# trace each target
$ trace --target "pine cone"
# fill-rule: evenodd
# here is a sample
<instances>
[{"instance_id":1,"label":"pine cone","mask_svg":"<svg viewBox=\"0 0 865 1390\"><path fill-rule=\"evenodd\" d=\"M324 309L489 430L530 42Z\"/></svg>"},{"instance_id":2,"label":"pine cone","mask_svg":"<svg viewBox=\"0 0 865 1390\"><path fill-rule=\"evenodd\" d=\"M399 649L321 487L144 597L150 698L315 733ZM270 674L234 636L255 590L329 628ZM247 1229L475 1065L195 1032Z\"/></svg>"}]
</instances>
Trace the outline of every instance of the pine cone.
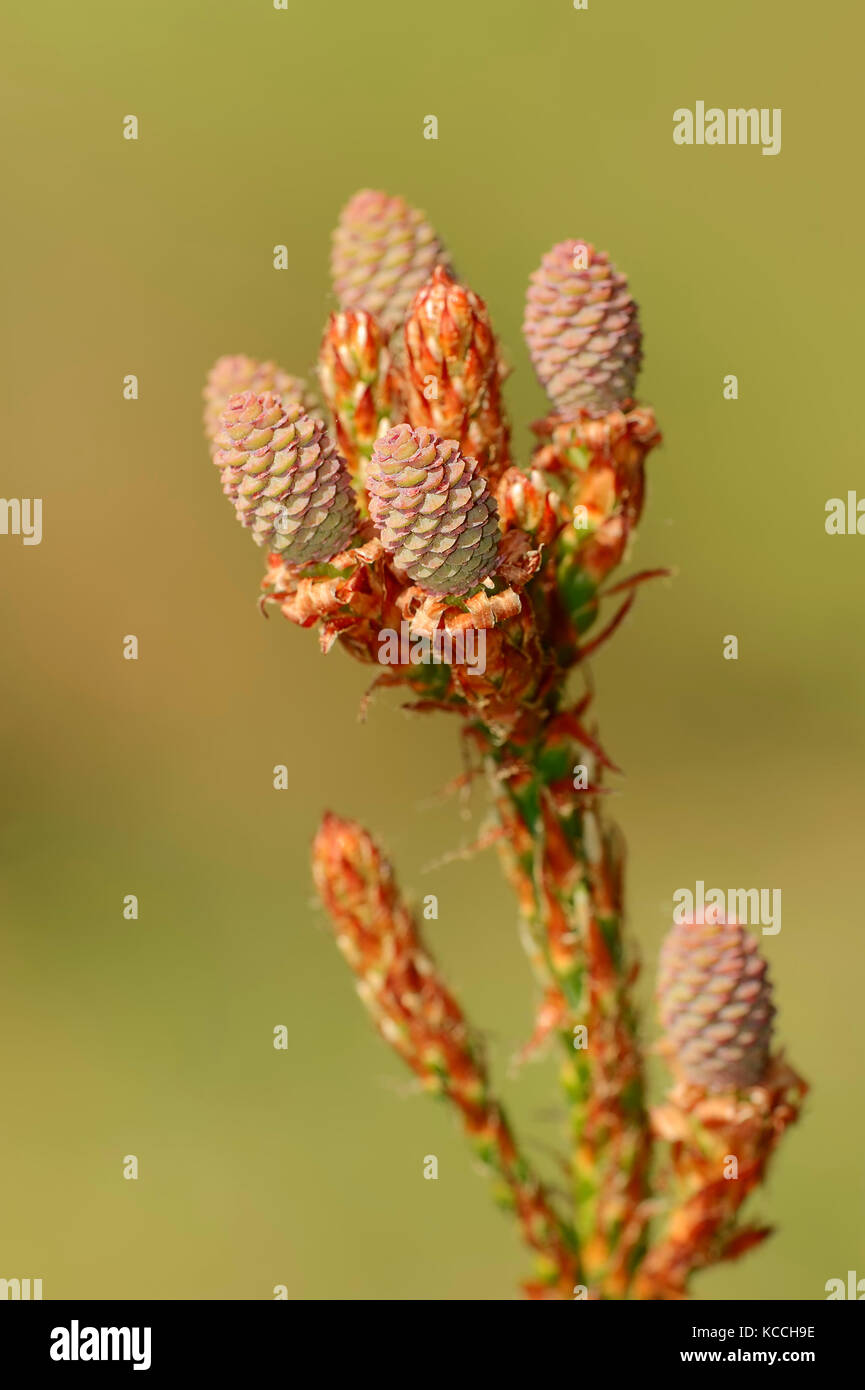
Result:
<instances>
[{"instance_id":1,"label":"pine cone","mask_svg":"<svg viewBox=\"0 0 865 1390\"><path fill-rule=\"evenodd\" d=\"M443 438L457 439L462 449L476 459L486 478L494 484L509 465L509 430L502 406L500 389L501 369L497 347L485 303L468 288L456 282L441 265L414 298L405 326L406 364L410 424L432 429Z\"/></svg>"},{"instance_id":2,"label":"pine cone","mask_svg":"<svg viewBox=\"0 0 865 1390\"><path fill-rule=\"evenodd\" d=\"M636 306L631 298L626 277L618 273L605 252L599 252L587 243L569 240L555 245L543 258L540 268L531 274L523 328L537 375L557 410L565 415L581 407L598 416L616 408L632 397L641 359L641 335Z\"/></svg>"},{"instance_id":3,"label":"pine cone","mask_svg":"<svg viewBox=\"0 0 865 1390\"><path fill-rule=\"evenodd\" d=\"M461 595L476 592L481 581L496 570L500 535L497 509L474 459L462 456L456 441L442 440L428 430L401 424L391 429L377 441L369 471L370 514L386 550L419 587L433 594Z\"/></svg>"},{"instance_id":4,"label":"pine cone","mask_svg":"<svg viewBox=\"0 0 865 1390\"><path fill-rule=\"evenodd\" d=\"M361 485L365 485L366 463L371 456L376 437L389 425L396 407L397 385L384 335L377 321L363 310L336 313L330 316L319 354L319 377L324 398L334 417L338 444L352 475Z\"/></svg>"},{"instance_id":5,"label":"pine cone","mask_svg":"<svg viewBox=\"0 0 865 1390\"><path fill-rule=\"evenodd\" d=\"M258 395L251 391L233 395L220 420L220 435L226 446L218 450L213 461L221 469L225 491L231 496L242 525L251 528L256 543L280 553L287 562L298 565L325 561L346 547L359 525L349 474L321 420L309 417L298 403L285 402L272 392Z\"/></svg>"},{"instance_id":6,"label":"pine cone","mask_svg":"<svg viewBox=\"0 0 865 1390\"><path fill-rule=\"evenodd\" d=\"M685 1079L713 1093L749 1088L760 1082L767 1070L774 1008L766 961L761 957L756 939L738 923L709 922L674 925L662 945L658 982L659 1013L665 1033L664 1047Z\"/></svg>"},{"instance_id":7,"label":"pine cone","mask_svg":"<svg viewBox=\"0 0 865 1390\"><path fill-rule=\"evenodd\" d=\"M360 190L342 210L333 238L331 265L334 288L343 309L364 309L378 318L388 335L401 324L414 295L430 276L436 265L446 263L446 254L434 231L421 212L411 207L399 196L391 197L380 191Z\"/></svg>"},{"instance_id":8,"label":"pine cone","mask_svg":"<svg viewBox=\"0 0 865 1390\"><path fill-rule=\"evenodd\" d=\"M251 390L257 394L272 392L282 397L287 402L296 402L309 412L317 409L315 398L302 379L289 375L271 361L261 363L245 355L227 355L219 358L209 371L203 394L205 402L204 417L205 434L213 449L221 446L217 438L222 413L233 395Z\"/></svg>"}]
</instances>

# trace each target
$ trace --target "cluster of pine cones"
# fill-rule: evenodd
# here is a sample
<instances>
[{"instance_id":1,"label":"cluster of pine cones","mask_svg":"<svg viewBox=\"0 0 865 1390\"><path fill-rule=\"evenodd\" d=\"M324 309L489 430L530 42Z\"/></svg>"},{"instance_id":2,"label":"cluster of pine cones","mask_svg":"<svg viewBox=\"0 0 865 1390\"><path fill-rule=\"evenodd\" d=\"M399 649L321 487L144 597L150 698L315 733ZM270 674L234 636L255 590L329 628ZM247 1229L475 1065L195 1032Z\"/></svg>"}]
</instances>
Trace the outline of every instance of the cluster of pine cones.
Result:
<instances>
[{"instance_id":1,"label":"cluster of pine cones","mask_svg":"<svg viewBox=\"0 0 865 1390\"><path fill-rule=\"evenodd\" d=\"M397 570L428 594L464 596L475 592L497 572L500 526L494 489L511 463L509 433L501 398L503 366L484 301L454 279L445 249L423 215L399 198L365 189L347 203L333 238L332 280L340 306L328 324L319 360L320 386L334 420L335 438L328 432L306 384L275 365L240 356L223 357L212 367L205 391L205 426L225 492L256 542L294 566L328 563L360 537L367 515ZM567 241L553 248L530 280L524 329L537 372L562 420L599 418L630 402L640 359L640 329L626 279L587 243Z\"/></svg>"},{"instance_id":2,"label":"cluster of pine cones","mask_svg":"<svg viewBox=\"0 0 865 1390\"><path fill-rule=\"evenodd\" d=\"M619 561L642 502L642 459L659 438L651 411L636 407L633 397L641 356L641 330L627 281L603 252L582 241L564 240L547 253L529 281L523 328L534 366L552 404L552 414L536 428L539 438L529 474L514 467L501 390L505 367L483 300L455 278L447 251L424 215L399 197L364 189L345 205L334 234L331 266L338 309L330 316L319 354L319 384L334 424L330 433L308 384L271 363L230 355L217 360L205 384L205 429L226 496L280 574L317 577L336 572L372 536L384 547L392 582L452 602L501 590L502 539L514 519L541 549L556 535L555 582L573 616L569 585L595 584ZM706 924L672 933L664 953L660 985L662 1016L681 1077L714 1092L756 1083L767 1068L772 1014L769 986L755 944L739 926ZM543 520L558 491L570 521L576 498L583 516L566 531ZM547 650L567 645L543 633Z\"/></svg>"}]
</instances>

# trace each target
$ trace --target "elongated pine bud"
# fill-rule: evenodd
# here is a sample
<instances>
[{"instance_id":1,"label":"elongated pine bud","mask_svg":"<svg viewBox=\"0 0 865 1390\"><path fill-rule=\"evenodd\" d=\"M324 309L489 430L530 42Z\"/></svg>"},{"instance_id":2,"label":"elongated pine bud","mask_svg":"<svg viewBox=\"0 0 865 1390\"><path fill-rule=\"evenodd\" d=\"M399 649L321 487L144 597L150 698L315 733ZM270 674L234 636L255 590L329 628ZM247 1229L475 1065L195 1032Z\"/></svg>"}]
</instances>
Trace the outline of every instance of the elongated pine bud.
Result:
<instances>
[{"instance_id":1,"label":"elongated pine bud","mask_svg":"<svg viewBox=\"0 0 865 1390\"><path fill-rule=\"evenodd\" d=\"M329 814L324 817L313 845L312 862L315 882L336 931L337 944L359 981L359 993L383 1035L433 1090L445 1090L471 1105L484 1101L486 1081L482 1068L475 1063L466 1022L418 939L412 919L399 894L390 865L370 835L360 825Z\"/></svg>"},{"instance_id":2,"label":"elongated pine bud","mask_svg":"<svg viewBox=\"0 0 865 1390\"><path fill-rule=\"evenodd\" d=\"M397 385L384 333L375 319L364 310L338 312L330 316L319 354L319 376L323 395L334 417L338 446L358 487L365 486L366 465L372 454L375 440L390 424L398 398Z\"/></svg>"},{"instance_id":3,"label":"elongated pine bud","mask_svg":"<svg viewBox=\"0 0 865 1390\"><path fill-rule=\"evenodd\" d=\"M465 1015L421 941L414 922L399 893L390 866L371 836L359 824L326 814L315 838L312 854L314 880L333 925L339 948L356 976L358 993L385 1040L404 1058L428 1092L446 1098L456 1107L467 1135L483 1165L496 1181L498 1199L517 1214L524 1240L540 1255L543 1284L528 1286L534 1297L556 1288L559 1297L569 1297L578 1272L572 1232L561 1221L546 1192L517 1146L502 1108L491 1093L484 1060Z\"/></svg>"},{"instance_id":4,"label":"elongated pine bud","mask_svg":"<svg viewBox=\"0 0 865 1390\"><path fill-rule=\"evenodd\" d=\"M455 281L440 265L413 300L405 325L405 355L409 420L413 426L430 428L441 437L458 440L462 451L476 458L483 474L494 485L509 465L509 430L501 399L501 369L497 346L485 304L473 291Z\"/></svg>"}]
</instances>

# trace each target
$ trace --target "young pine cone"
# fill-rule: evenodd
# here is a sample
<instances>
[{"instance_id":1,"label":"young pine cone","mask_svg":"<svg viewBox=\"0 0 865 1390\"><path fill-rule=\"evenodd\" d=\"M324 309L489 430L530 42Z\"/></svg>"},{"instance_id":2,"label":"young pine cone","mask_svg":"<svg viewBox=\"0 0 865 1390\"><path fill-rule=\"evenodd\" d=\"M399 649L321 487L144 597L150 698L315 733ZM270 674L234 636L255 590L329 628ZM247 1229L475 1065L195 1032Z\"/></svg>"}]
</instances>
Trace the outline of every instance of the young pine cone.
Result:
<instances>
[{"instance_id":1,"label":"young pine cone","mask_svg":"<svg viewBox=\"0 0 865 1390\"><path fill-rule=\"evenodd\" d=\"M713 1093L743 1089L759 1084L767 1069L774 1009L766 962L760 955L756 939L738 923L708 922L675 924L662 945L658 981L659 1014L665 1035L663 1047L684 1079Z\"/></svg>"},{"instance_id":2,"label":"young pine cone","mask_svg":"<svg viewBox=\"0 0 865 1390\"><path fill-rule=\"evenodd\" d=\"M582 242L570 240L555 245L543 258L541 265L530 277L523 330L537 375L557 410L565 416L582 408L597 416L615 409L632 397L641 359L641 333L635 304L630 295L626 277L615 270L607 255Z\"/></svg>"},{"instance_id":3,"label":"young pine cone","mask_svg":"<svg viewBox=\"0 0 865 1390\"><path fill-rule=\"evenodd\" d=\"M226 446L218 450L213 461L221 470L224 490L232 499L242 525L251 528L256 543L280 553L287 562L297 565L324 562L345 548L359 525L349 474L321 420L309 417L298 403L282 401L276 394L247 391L232 397L221 417L220 436Z\"/></svg>"},{"instance_id":4,"label":"young pine cone","mask_svg":"<svg viewBox=\"0 0 865 1390\"><path fill-rule=\"evenodd\" d=\"M287 401L295 402L308 411L316 410L315 399L303 380L289 375L271 361L261 363L246 355L227 355L219 358L209 371L203 393L205 403L204 414L205 434L213 449L219 447L218 435L221 416L231 397L246 390L260 394L273 392Z\"/></svg>"},{"instance_id":5,"label":"young pine cone","mask_svg":"<svg viewBox=\"0 0 865 1390\"><path fill-rule=\"evenodd\" d=\"M357 193L342 210L333 238L331 265L334 288L342 309L364 309L378 319L388 335L402 323L415 292L428 280L436 264L446 264L446 254L434 231L421 212L409 206L401 197L366 189Z\"/></svg>"},{"instance_id":6,"label":"young pine cone","mask_svg":"<svg viewBox=\"0 0 865 1390\"><path fill-rule=\"evenodd\" d=\"M476 592L482 580L494 572L497 564L500 533L497 509L474 459L462 456L456 441L442 440L428 430L400 424L377 440L369 470L370 514L386 550L419 587L433 594L462 595Z\"/></svg>"}]
</instances>

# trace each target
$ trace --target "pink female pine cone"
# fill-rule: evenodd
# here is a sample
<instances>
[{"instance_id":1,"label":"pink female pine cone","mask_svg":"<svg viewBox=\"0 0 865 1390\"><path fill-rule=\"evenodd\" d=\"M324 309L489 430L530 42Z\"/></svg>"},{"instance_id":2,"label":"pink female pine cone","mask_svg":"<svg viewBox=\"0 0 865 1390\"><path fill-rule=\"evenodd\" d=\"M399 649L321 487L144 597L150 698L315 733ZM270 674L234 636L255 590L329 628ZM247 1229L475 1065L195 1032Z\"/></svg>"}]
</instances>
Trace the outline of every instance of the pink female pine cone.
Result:
<instances>
[{"instance_id":1,"label":"pink female pine cone","mask_svg":"<svg viewBox=\"0 0 865 1390\"><path fill-rule=\"evenodd\" d=\"M627 278L616 270L605 253L582 241L569 240L556 244L542 259L541 266L530 277L523 329L537 375L557 410L564 416L583 408L593 415L604 415L632 398L641 359L641 335L636 306L629 293Z\"/></svg>"},{"instance_id":2,"label":"pink female pine cone","mask_svg":"<svg viewBox=\"0 0 865 1390\"><path fill-rule=\"evenodd\" d=\"M504 371L486 305L471 289L455 281L443 266L439 266L413 300L404 327L408 415L412 425L429 427L443 437L458 439L461 449L475 458L488 480L494 485L510 463L509 430L501 399L500 382Z\"/></svg>"},{"instance_id":3,"label":"pink female pine cone","mask_svg":"<svg viewBox=\"0 0 865 1390\"><path fill-rule=\"evenodd\" d=\"M221 356L209 371L203 393L205 403L204 416L205 434L214 449L219 447L218 435L221 416L231 397L245 391L252 391L258 394L273 392L285 400L295 402L312 413L317 409L314 395L308 390L306 382L285 372L272 361L260 362L248 356L238 354Z\"/></svg>"},{"instance_id":4,"label":"pink female pine cone","mask_svg":"<svg viewBox=\"0 0 865 1390\"><path fill-rule=\"evenodd\" d=\"M398 196L390 197L383 192L366 189L357 193L342 210L333 238L331 265L334 288L342 309L363 309L377 318L388 335L402 323L414 295L430 277L436 265L448 263L444 248L423 214Z\"/></svg>"},{"instance_id":5,"label":"pink female pine cone","mask_svg":"<svg viewBox=\"0 0 865 1390\"><path fill-rule=\"evenodd\" d=\"M285 560L296 565L324 562L345 548L359 525L351 482L344 463L321 421L308 416L297 402L284 402L272 392L259 396L250 390L232 397L221 417L220 436L226 446L218 450L213 461L220 469L225 493L232 498L241 523L252 530L255 543L280 553Z\"/></svg>"},{"instance_id":6,"label":"pink female pine cone","mask_svg":"<svg viewBox=\"0 0 865 1390\"><path fill-rule=\"evenodd\" d=\"M740 924L708 921L675 925L665 939L661 951L658 981L659 1014L665 1033L664 1048L685 1079L713 1093L743 1089L758 1084L767 1070L774 1010L766 960L761 957L756 939Z\"/></svg>"},{"instance_id":7,"label":"pink female pine cone","mask_svg":"<svg viewBox=\"0 0 865 1390\"><path fill-rule=\"evenodd\" d=\"M474 459L463 457L455 440L440 440L432 431L401 424L388 431L376 444L369 470L370 515L385 549L418 586L430 593L460 595L473 593L496 568L500 536L497 507Z\"/></svg>"}]
</instances>

